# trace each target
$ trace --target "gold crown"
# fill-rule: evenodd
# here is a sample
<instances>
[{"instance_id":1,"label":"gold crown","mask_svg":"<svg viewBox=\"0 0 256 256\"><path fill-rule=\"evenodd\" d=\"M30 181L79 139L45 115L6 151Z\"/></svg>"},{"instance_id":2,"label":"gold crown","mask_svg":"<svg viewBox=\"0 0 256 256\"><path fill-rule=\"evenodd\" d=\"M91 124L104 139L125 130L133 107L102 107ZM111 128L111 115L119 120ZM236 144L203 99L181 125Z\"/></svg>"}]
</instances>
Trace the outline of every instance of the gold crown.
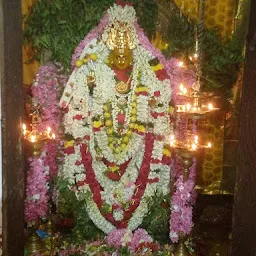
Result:
<instances>
[{"instance_id":1,"label":"gold crown","mask_svg":"<svg viewBox=\"0 0 256 256\"><path fill-rule=\"evenodd\" d=\"M127 24L123 23L119 23L117 24L113 24L110 28L108 32L108 36L106 42L107 47L111 50L112 50L115 48L122 49L126 48L130 49L134 49L136 45L134 41L134 40L131 27Z\"/></svg>"}]
</instances>

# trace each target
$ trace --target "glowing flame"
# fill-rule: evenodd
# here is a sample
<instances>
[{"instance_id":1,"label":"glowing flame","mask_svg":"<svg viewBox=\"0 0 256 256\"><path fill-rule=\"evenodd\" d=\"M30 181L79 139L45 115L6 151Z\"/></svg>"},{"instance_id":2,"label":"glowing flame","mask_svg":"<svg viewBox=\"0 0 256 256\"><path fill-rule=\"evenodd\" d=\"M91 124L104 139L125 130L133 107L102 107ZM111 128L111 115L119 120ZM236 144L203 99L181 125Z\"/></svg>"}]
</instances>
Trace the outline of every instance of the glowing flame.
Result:
<instances>
[{"instance_id":1,"label":"glowing flame","mask_svg":"<svg viewBox=\"0 0 256 256\"><path fill-rule=\"evenodd\" d=\"M198 144L199 137L196 135L194 139L195 144Z\"/></svg>"},{"instance_id":2,"label":"glowing flame","mask_svg":"<svg viewBox=\"0 0 256 256\"><path fill-rule=\"evenodd\" d=\"M195 150L197 149L197 145L196 144L192 144L192 150L196 151Z\"/></svg>"},{"instance_id":3,"label":"glowing flame","mask_svg":"<svg viewBox=\"0 0 256 256\"><path fill-rule=\"evenodd\" d=\"M36 140L36 138L33 134L31 137L31 141L33 144Z\"/></svg>"},{"instance_id":4,"label":"glowing flame","mask_svg":"<svg viewBox=\"0 0 256 256\"><path fill-rule=\"evenodd\" d=\"M208 141L207 147L210 148L212 147L212 144L209 142Z\"/></svg>"},{"instance_id":5,"label":"glowing flame","mask_svg":"<svg viewBox=\"0 0 256 256\"><path fill-rule=\"evenodd\" d=\"M187 94L187 89L185 87L183 90L183 94Z\"/></svg>"},{"instance_id":6,"label":"glowing flame","mask_svg":"<svg viewBox=\"0 0 256 256\"><path fill-rule=\"evenodd\" d=\"M211 110L213 109L213 107L212 103L209 103L208 105L208 109Z\"/></svg>"},{"instance_id":7,"label":"glowing flame","mask_svg":"<svg viewBox=\"0 0 256 256\"><path fill-rule=\"evenodd\" d=\"M52 137L53 140L54 138L55 140L56 136L53 132Z\"/></svg>"},{"instance_id":8,"label":"glowing flame","mask_svg":"<svg viewBox=\"0 0 256 256\"><path fill-rule=\"evenodd\" d=\"M194 55L195 60L196 59L198 58L198 54L196 52Z\"/></svg>"},{"instance_id":9,"label":"glowing flame","mask_svg":"<svg viewBox=\"0 0 256 256\"><path fill-rule=\"evenodd\" d=\"M191 107L191 104L189 102L186 106L187 111L190 111Z\"/></svg>"},{"instance_id":10,"label":"glowing flame","mask_svg":"<svg viewBox=\"0 0 256 256\"><path fill-rule=\"evenodd\" d=\"M50 134L51 130L50 126L49 128L48 126L47 129L48 134Z\"/></svg>"},{"instance_id":11,"label":"glowing flame","mask_svg":"<svg viewBox=\"0 0 256 256\"><path fill-rule=\"evenodd\" d=\"M183 92L184 88L184 86L181 82L180 87L180 91Z\"/></svg>"},{"instance_id":12,"label":"glowing flame","mask_svg":"<svg viewBox=\"0 0 256 256\"><path fill-rule=\"evenodd\" d=\"M178 64L178 67L183 67L184 64L181 60Z\"/></svg>"},{"instance_id":13,"label":"glowing flame","mask_svg":"<svg viewBox=\"0 0 256 256\"><path fill-rule=\"evenodd\" d=\"M174 146L175 138L174 134L173 136L172 134L170 137L170 146Z\"/></svg>"},{"instance_id":14,"label":"glowing flame","mask_svg":"<svg viewBox=\"0 0 256 256\"><path fill-rule=\"evenodd\" d=\"M22 126L23 130L26 130L26 124L23 124Z\"/></svg>"}]
</instances>

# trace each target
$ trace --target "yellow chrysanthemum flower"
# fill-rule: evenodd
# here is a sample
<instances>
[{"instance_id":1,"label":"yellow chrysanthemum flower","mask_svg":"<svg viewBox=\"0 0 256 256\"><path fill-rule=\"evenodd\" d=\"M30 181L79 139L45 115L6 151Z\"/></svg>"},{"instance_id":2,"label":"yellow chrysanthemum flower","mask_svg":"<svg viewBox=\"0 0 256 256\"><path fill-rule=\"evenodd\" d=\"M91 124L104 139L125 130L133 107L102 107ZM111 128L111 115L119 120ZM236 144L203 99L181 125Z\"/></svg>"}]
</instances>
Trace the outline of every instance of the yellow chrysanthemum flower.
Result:
<instances>
[{"instance_id":1,"label":"yellow chrysanthemum flower","mask_svg":"<svg viewBox=\"0 0 256 256\"><path fill-rule=\"evenodd\" d=\"M165 148L163 150L163 154L168 157L172 156L171 155L171 153L169 149Z\"/></svg>"},{"instance_id":2,"label":"yellow chrysanthemum flower","mask_svg":"<svg viewBox=\"0 0 256 256\"><path fill-rule=\"evenodd\" d=\"M71 141L65 141L64 146L66 148L73 146L75 143L75 141L73 140L69 140Z\"/></svg>"},{"instance_id":3,"label":"yellow chrysanthemum flower","mask_svg":"<svg viewBox=\"0 0 256 256\"><path fill-rule=\"evenodd\" d=\"M99 128L102 124L103 123L99 120L100 121L94 121L93 124L94 129L95 128Z\"/></svg>"},{"instance_id":4,"label":"yellow chrysanthemum flower","mask_svg":"<svg viewBox=\"0 0 256 256\"><path fill-rule=\"evenodd\" d=\"M115 165L115 166L108 167L110 168L108 169L112 172L116 172L119 171L119 167Z\"/></svg>"},{"instance_id":5,"label":"yellow chrysanthemum flower","mask_svg":"<svg viewBox=\"0 0 256 256\"><path fill-rule=\"evenodd\" d=\"M171 106L169 108L169 113L173 113L174 112L174 108L175 107Z\"/></svg>"},{"instance_id":6,"label":"yellow chrysanthemum flower","mask_svg":"<svg viewBox=\"0 0 256 256\"><path fill-rule=\"evenodd\" d=\"M151 69L155 72L159 70L162 70L163 69L163 65L160 63L154 66L151 66Z\"/></svg>"},{"instance_id":7,"label":"yellow chrysanthemum flower","mask_svg":"<svg viewBox=\"0 0 256 256\"><path fill-rule=\"evenodd\" d=\"M146 132L146 128L142 125L138 125L137 128L138 131L141 132L145 133Z\"/></svg>"}]
</instances>

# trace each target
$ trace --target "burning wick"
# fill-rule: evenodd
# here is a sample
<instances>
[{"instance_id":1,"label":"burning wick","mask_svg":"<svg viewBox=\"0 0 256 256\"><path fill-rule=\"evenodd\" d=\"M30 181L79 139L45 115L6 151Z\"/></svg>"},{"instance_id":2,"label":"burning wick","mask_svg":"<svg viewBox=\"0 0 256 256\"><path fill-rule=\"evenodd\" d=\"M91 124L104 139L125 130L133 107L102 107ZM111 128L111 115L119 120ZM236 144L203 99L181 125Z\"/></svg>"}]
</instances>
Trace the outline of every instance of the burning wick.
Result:
<instances>
[{"instance_id":1,"label":"burning wick","mask_svg":"<svg viewBox=\"0 0 256 256\"><path fill-rule=\"evenodd\" d=\"M26 129L26 125L24 123L22 126L23 131L23 135L26 135L27 131Z\"/></svg>"},{"instance_id":2,"label":"burning wick","mask_svg":"<svg viewBox=\"0 0 256 256\"><path fill-rule=\"evenodd\" d=\"M184 64L181 60L178 64L178 67L183 67Z\"/></svg>"},{"instance_id":3,"label":"burning wick","mask_svg":"<svg viewBox=\"0 0 256 256\"><path fill-rule=\"evenodd\" d=\"M180 91L183 92L184 88L183 84L181 82L180 87Z\"/></svg>"},{"instance_id":4,"label":"burning wick","mask_svg":"<svg viewBox=\"0 0 256 256\"><path fill-rule=\"evenodd\" d=\"M197 145L193 143L192 146L192 150L196 151L195 150L197 149Z\"/></svg>"},{"instance_id":5,"label":"burning wick","mask_svg":"<svg viewBox=\"0 0 256 256\"><path fill-rule=\"evenodd\" d=\"M187 95L187 90L182 83L180 85L180 89L181 93L185 95L186 93Z\"/></svg>"},{"instance_id":6,"label":"burning wick","mask_svg":"<svg viewBox=\"0 0 256 256\"><path fill-rule=\"evenodd\" d=\"M195 144L198 144L198 139L200 138L196 135L194 139Z\"/></svg>"},{"instance_id":7,"label":"burning wick","mask_svg":"<svg viewBox=\"0 0 256 256\"><path fill-rule=\"evenodd\" d=\"M211 110L213 109L213 107L212 103L209 103L208 105L208 109Z\"/></svg>"},{"instance_id":8,"label":"burning wick","mask_svg":"<svg viewBox=\"0 0 256 256\"><path fill-rule=\"evenodd\" d=\"M36 140L35 136L33 134L31 137L31 141L33 144Z\"/></svg>"},{"instance_id":9,"label":"burning wick","mask_svg":"<svg viewBox=\"0 0 256 256\"><path fill-rule=\"evenodd\" d=\"M174 134L173 136L172 134L170 137L170 146L174 146L175 138Z\"/></svg>"}]
</instances>

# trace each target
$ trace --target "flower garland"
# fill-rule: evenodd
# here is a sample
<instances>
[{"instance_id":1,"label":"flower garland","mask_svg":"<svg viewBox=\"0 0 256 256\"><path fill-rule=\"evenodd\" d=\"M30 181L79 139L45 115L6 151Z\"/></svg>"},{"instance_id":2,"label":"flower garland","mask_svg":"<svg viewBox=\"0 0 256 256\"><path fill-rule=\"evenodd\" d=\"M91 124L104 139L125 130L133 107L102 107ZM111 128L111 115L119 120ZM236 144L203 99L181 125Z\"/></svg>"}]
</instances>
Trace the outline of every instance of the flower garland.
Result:
<instances>
[{"instance_id":1,"label":"flower garland","mask_svg":"<svg viewBox=\"0 0 256 256\"><path fill-rule=\"evenodd\" d=\"M102 32L104 41L97 41L99 31L103 29L102 24L112 20L116 20L121 15L116 15L115 10L124 12L122 18L127 14L129 26L134 26L130 23L134 18L133 8L126 6L123 10L119 5L109 11L109 17L105 16L102 23L86 37L77 49L74 56L79 58L76 62L76 66L70 77L59 104L68 110L64 118L65 132L71 134L75 140L67 142L66 153L62 175L69 183L70 188L75 191L78 198L83 198L87 190L93 194L87 200L87 210L90 217L97 226L107 233L116 228L128 228L132 230L136 229L142 221L143 217L148 210L146 199L152 196L157 189L163 190L167 194L170 177L169 162L170 153L165 146L165 141L171 130L168 113L171 96L171 91L169 77L161 63L156 67L148 63L156 57L141 45L137 45L133 52L133 68L131 78L131 90L127 97L126 110L121 109L117 101L120 96L116 94L115 85L115 73L106 63L110 52L104 43L107 38L107 32L111 25L111 21ZM89 91L88 85L91 72L95 78L93 91ZM114 137L114 133L119 134L120 123L125 126L120 131L121 136ZM134 28L132 35L136 40L137 36ZM152 131L146 126L149 122L152 126ZM155 102L149 105L149 98Z\"/></svg>"},{"instance_id":2,"label":"flower garland","mask_svg":"<svg viewBox=\"0 0 256 256\"><path fill-rule=\"evenodd\" d=\"M64 85L66 81L66 77L63 75L59 75L57 67L55 65L49 64L51 65L41 66L37 74L36 75L35 80L32 86L32 90L33 102L35 105L40 107L41 113L41 119L37 129L42 130L46 130L48 126L55 131L59 128L60 124L60 110L58 105L58 101L60 93L62 89L62 85Z\"/></svg>"},{"instance_id":3,"label":"flower garland","mask_svg":"<svg viewBox=\"0 0 256 256\"><path fill-rule=\"evenodd\" d=\"M25 218L27 222L35 221L46 215L48 210L48 204L50 197L49 190L52 179L57 176L58 168L57 160L58 162L57 152L60 148L61 140L55 140L53 141L48 141L43 147L39 157L34 157L29 159L30 165L27 176L25 211ZM51 127L56 133L60 126L60 111L58 105L59 94L62 88L60 87L66 82L66 77L58 74L58 68L51 64L47 66L41 66L38 73L36 75L32 88L33 103L38 107L40 107L41 113L41 118L39 121L37 128L42 131L47 129L47 127ZM52 194L52 200L56 201L56 196L54 196L54 187L51 188Z\"/></svg>"},{"instance_id":4,"label":"flower garland","mask_svg":"<svg viewBox=\"0 0 256 256\"><path fill-rule=\"evenodd\" d=\"M195 182L195 169L196 162L195 164L195 160L192 166L191 165L189 178L186 182L183 178L183 174L179 176L174 185L176 189L172 197L171 206L170 229L170 238L174 243L178 242L180 233L186 234L190 233L193 226L192 217L192 206L194 203L195 196L194 198L193 194Z\"/></svg>"},{"instance_id":5,"label":"flower garland","mask_svg":"<svg viewBox=\"0 0 256 256\"><path fill-rule=\"evenodd\" d=\"M43 161L38 158L29 158L30 163L30 167L28 171L27 182L26 193L25 210L25 219L28 224L39 219L44 216L46 216L48 208L47 205L49 199L48 190L48 178L47 169L44 165Z\"/></svg>"}]
</instances>

